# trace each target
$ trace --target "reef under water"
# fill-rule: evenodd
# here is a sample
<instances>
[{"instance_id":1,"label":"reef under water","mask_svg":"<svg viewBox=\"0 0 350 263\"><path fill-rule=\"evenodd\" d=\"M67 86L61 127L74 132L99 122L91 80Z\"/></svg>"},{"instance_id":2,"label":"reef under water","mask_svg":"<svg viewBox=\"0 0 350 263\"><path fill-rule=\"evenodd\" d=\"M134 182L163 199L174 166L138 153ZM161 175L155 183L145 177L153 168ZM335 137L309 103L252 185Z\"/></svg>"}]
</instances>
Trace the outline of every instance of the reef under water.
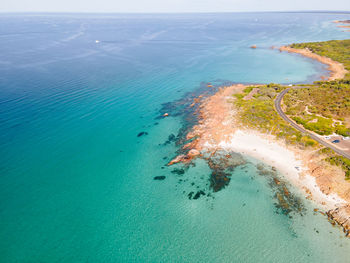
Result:
<instances>
[{"instance_id":1,"label":"reef under water","mask_svg":"<svg viewBox=\"0 0 350 263\"><path fill-rule=\"evenodd\" d=\"M182 125L177 134L170 134L165 142L159 146L164 146L173 143L177 146L177 151L173 154L180 157L174 164L170 163L171 167L175 167L170 172L178 178L177 184L189 184L190 190L182 192L191 200L196 200L205 196L207 200L214 199L216 193L226 188L230 183L235 170L239 168L244 169L249 162L249 159L239 153L220 149L213 151L206 150L194 158L186 158L190 150L184 146L197 138L186 139L186 136L191 130L196 125L200 122L199 109L201 103L207 98L217 92L220 87L231 85L236 83L226 81L221 83L219 80L217 84L207 83L201 83L199 87L192 92L188 92L180 99L170 102L164 103L159 111L159 116L155 118L159 121L165 118L170 117L180 117ZM288 189L292 186L281 177L275 167L271 167L262 163L256 163L257 174L265 178L274 195L276 213L285 215L291 218L293 213L297 213L302 216L305 211L302 199ZM200 176L200 183L196 182L190 178L186 177L186 172L190 167L194 167L196 158L203 159L210 169L210 173L205 175ZM168 161L173 158L164 157L163 159ZM254 181L254 175L247 174ZM165 166L169 165L169 161L166 165Z\"/></svg>"}]
</instances>

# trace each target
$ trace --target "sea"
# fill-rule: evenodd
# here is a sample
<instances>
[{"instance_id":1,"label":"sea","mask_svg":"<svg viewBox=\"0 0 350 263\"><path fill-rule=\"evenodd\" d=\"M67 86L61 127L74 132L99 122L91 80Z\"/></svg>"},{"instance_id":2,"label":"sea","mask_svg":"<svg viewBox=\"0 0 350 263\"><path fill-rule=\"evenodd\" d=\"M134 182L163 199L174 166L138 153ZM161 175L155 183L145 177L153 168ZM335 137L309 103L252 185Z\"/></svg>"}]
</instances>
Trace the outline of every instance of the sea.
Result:
<instances>
[{"instance_id":1,"label":"sea","mask_svg":"<svg viewBox=\"0 0 350 263\"><path fill-rule=\"evenodd\" d=\"M316 205L305 198L299 190L284 182L298 204L289 209L279 203L280 195L271 178L276 175L269 167L247 156L235 156L245 161L234 164L226 174L229 181L219 188L214 188L213 169L204 158L197 158L190 165L180 164L166 166L180 152L185 141L184 136L197 121L188 106L198 94L211 94L220 87L234 83L311 83L327 73L326 66L295 54L282 53L272 47L298 42L319 41L349 38L350 34L331 21L350 19L350 14L330 13L274 13L141 14L58 14L54 13L0 14L0 262L276 262L350 262L350 242L339 227L332 226L324 215L315 211Z\"/></svg>"}]
</instances>

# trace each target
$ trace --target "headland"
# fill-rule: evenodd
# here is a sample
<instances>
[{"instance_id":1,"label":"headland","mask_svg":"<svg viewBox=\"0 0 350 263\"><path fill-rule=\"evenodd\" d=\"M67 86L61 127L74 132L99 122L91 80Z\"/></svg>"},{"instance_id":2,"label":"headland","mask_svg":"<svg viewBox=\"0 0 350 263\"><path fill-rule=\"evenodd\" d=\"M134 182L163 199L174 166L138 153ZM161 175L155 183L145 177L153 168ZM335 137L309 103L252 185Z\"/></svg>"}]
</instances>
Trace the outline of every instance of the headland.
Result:
<instances>
[{"instance_id":1,"label":"headland","mask_svg":"<svg viewBox=\"0 0 350 263\"><path fill-rule=\"evenodd\" d=\"M350 160L338 155L301 132L294 129L279 116L274 106L274 101L278 94L289 87L277 84L259 85L249 85L238 84L222 87L213 95L201 100L195 98L194 102L199 104L198 111L199 121L186 136L187 143L182 147L188 154L182 154L168 164L184 161L188 162L194 158L214 155L217 152L233 152L253 157L269 165L275 170L280 171L283 178L300 189L308 199L315 201L315 211L327 216L331 223L342 227L346 236L350 236L350 179ZM317 105L313 105L314 102L300 99L306 89L310 96L318 97L321 89L332 92L332 89L340 89L333 101L336 105L339 98L349 96L350 84L348 80L349 68L346 63L333 59L340 54L328 56L323 55L322 48L316 51L314 42L281 47L280 51L294 53L316 60L327 65L330 72L329 76L325 76L325 81L308 85L300 91L293 91L293 97L289 96L281 102L283 108L297 124L307 129L307 124L314 123L323 123L326 118L332 122L329 126L334 128L332 135L339 135L340 127L346 136L350 131L350 114L346 113L340 117L336 114L343 114L344 110L332 111L327 115L317 111ZM293 99L303 104L301 112L297 114L290 106ZM288 207L289 192L285 190L284 195L277 197ZM327 45L339 45L334 43L320 42L316 44L327 50ZM301 116L310 118L309 123L298 122ZM319 130L310 128L318 137L324 135ZM328 103L322 108L335 106ZM349 40L340 43L347 45ZM345 48L346 55L350 56L349 52ZM309 108L316 108L311 113Z\"/></svg>"}]
</instances>

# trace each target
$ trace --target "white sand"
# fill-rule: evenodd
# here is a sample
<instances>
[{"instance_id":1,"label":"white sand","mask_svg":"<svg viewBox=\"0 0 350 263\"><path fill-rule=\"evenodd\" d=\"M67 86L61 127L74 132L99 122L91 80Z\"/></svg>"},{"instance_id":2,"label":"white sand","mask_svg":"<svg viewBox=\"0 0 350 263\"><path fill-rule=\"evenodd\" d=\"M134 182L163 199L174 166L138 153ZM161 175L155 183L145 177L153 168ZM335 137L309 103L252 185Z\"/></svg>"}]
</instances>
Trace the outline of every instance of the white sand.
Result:
<instances>
[{"instance_id":1,"label":"white sand","mask_svg":"<svg viewBox=\"0 0 350 263\"><path fill-rule=\"evenodd\" d=\"M273 136L264 135L254 131L246 131L238 130L233 134L231 136L230 142L221 142L218 146L224 149L233 151L250 156L272 166L276 167L288 181L301 189L305 187L311 191L312 195L312 199L316 201L321 206L328 209L333 209L338 206L345 203L345 201L335 194L329 195L324 194L317 185L315 178L308 173L308 169L293 151L288 149L285 145L277 142L273 138Z\"/></svg>"}]
</instances>

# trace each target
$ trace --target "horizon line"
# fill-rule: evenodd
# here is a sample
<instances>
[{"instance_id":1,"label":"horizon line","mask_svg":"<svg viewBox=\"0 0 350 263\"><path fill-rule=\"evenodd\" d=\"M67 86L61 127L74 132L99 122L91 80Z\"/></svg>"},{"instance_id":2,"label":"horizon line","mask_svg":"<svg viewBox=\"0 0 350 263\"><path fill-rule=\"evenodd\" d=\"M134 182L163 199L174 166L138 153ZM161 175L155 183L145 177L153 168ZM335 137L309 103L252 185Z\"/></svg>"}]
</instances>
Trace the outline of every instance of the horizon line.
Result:
<instances>
[{"instance_id":1,"label":"horizon line","mask_svg":"<svg viewBox=\"0 0 350 263\"><path fill-rule=\"evenodd\" d=\"M346 14L350 14L350 11L330 10L282 10L260 11L216 11L212 12L206 11L196 11L166 12L156 12L158 11L152 12L101 12L79 11L1 11L0 9L0 14L146 14L144 15L151 14L207 14L219 14L242 13L323 13Z\"/></svg>"}]
</instances>

